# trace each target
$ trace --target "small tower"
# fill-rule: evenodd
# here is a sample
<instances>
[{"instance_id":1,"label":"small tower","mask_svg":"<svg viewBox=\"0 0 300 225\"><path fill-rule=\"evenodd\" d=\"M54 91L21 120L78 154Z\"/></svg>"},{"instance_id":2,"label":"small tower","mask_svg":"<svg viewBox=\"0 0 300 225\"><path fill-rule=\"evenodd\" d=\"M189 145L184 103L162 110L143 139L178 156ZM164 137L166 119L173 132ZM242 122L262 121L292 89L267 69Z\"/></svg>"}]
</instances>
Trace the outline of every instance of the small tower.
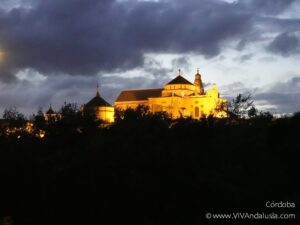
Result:
<instances>
[{"instance_id":1,"label":"small tower","mask_svg":"<svg viewBox=\"0 0 300 225\"><path fill-rule=\"evenodd\" d=\"M114 122L114 107L112 106L101 97L99 91L99 86L97 83L97 88L95 97L93 98L87 103L82 107L83 112L88 115L95 117L95 119L99 119L106 123L110 123Z\"/></svg>"},{"instance_id":2,"label":"small tower","mask_svg":"<svg viewBox=\"0 0 300 225\"><path fill-rule=\"evenodd\" d=\"M215 83L213 83L211 89L206 92L207 96L211 97L216 98L216 99L220 97L219 92Z\"/></svg>"},{"instance_id":3,"label":"small tower","mask_svg":"<svg viewBox=\"0 0 300 225\"><path fill-rule=\"evenodd\" d=\"M54 110L52 109L52 105L50 102L49 108L46 113L46 114L50 115L55 114Z\"/></svg>"},{"instance_id":4,"label":"small tower","mask_svg":"<svg viewBox=\"0 0 300 225\"><path fill-rule=\"evenodd\" d=\"M199 73L199 69L198 67L197 72L195 75L194 85L196 86L196 94L203 95L204 93L204 89L201 78L201 74Z\"/></svg>"},{"instance_id":5,"label":"small tower","mask_svg":"<svg viewBox=\"0 0 300 225\"><path fill-rule=\"evenodd\" d=\"M44 116L46 121L52 120L56 121L58 119L59 115L58 113L53 110L52 105L50 102L49 108L44 114Z\"/></svg>"}]
</instances>

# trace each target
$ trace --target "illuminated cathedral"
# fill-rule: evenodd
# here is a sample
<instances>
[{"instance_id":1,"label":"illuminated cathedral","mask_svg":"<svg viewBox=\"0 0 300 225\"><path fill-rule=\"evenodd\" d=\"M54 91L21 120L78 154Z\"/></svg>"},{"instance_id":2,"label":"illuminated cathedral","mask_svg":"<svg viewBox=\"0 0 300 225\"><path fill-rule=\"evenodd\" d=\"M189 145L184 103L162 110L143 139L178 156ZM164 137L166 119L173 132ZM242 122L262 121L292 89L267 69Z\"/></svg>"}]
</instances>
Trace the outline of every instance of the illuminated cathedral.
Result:
<instances>
[{"instance_id":1,"label":"illuminated cathedral","mask_svg":"<svg viewBox=\"0 0 300 225\"><path fill-rule=\"evenodd\" d=\"M140 105L149 107L150 112L154 113L159 112L166 112L172 119L181 118L181 117L186 118L190 117L194 119L211 116L219 118L227 117L227 99L221 98L215 83L211 87L211 88L205 91L198 68L196 75L193 84L182 76L181 70L179 70L178 75L171 81L164 85L164 88L144 89L125 90L121 91L114 104L114 106L111 105L100 96L99 88L97 87L96 95L89 101L80 108L82 112L91 115L96 119L100 119L105 123L114 123L115 110L125 110L129 108L135 109ZM50 104L49 110L44 114L46 119L57 117L59 113L54 112Z\"/></svg>"},{"instance_id":2,"label":"illuminated cathedral","mask_svg":"<svg viewBox=\"0 0 300 225\"><path fill-rule=\"evenodd\" d=\"M209 90L205 91L200 74L198 69L195 75L194 83L192 83L182 76L181 70L179 70L178 76L165 85L164 88L146 89L124 90L122 91L116 100L114 105L115 109L124 110L128 108L135 108L139 105L148 106L152 113L161 112L166 112L170 117L174 119L182 117L190 117L196 119L211 116L219 118L226 117L227 99L221 98L215 83Z\"/></svg>"}]
</instances>

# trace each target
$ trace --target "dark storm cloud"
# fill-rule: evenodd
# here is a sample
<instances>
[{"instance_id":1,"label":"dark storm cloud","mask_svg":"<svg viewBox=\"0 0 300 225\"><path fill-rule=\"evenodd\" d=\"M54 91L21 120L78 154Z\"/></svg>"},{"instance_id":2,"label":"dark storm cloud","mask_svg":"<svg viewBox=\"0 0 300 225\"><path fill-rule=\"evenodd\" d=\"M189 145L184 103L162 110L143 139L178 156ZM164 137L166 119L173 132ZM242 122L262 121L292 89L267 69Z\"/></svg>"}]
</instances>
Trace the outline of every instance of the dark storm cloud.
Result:
<instances>
[{"instance_id":1,"label":"dark storm cloud","mask_svg":"<svg viewBox=\"0 0 300 225\"><path fill-rule=\"evenodd\" d=\"M257 100L262 100L275 107L275 111L279 113L288 113L300 111L300 101L299 97L300 93L300 77L298 76L290 79L286 82L279 82L274 84L267 90L263 92L259 93L254 96L256 101Z\"/></svg>"},{"instance_id":2,"label":"dark storm cloud","mask_svg":"<svg viewBox=\"0 0 300 225\"><path fill-rule=\"evenodd\" d=\"M254 103L257 107L272 113L291 113L300 111L300 101L299 97L300 93L300 76L296 76L285 82L277 82L272 84L268 87L263 87L252 88L246 87L243 83L239 82L234 82L234 83L222 86L219 88L222 96L226 98L230 101L234 98L239 94L248 95L246 94L251 94Z\"/></svg>"},{"instance_id":3,"label":"dark storm cloud","mask_svg":"<svg viewBox=\"0 0 300 225\"><path fill-rule=\"evenodd\" d=\"M235 98L238 94L249 94L253 95L256 91L257 89L250 88L246 86L246 85L241 82L235 82L230 84L224 85L219 87L221 93L223 97L225 97L229 99Z\"/></svg>"},{"instance_id":4,"label":"dark storm cloud","mask_svg":"<svg viewBox=\"0 0 300 225\"><path fill-rule=\"evenodd\" d=\"M0 2L0 49L3 59L0 58L0 86L1 90L0 101L0 108L15 105L25 108L35 107L48 105L50 101L55 102L59 105L65 100L69 101L84 102L91 97L91 90L95 85L96 76L106 75L112 72L118 76L103 76L101 79L104 96L112 103L121 89L141 87L160 87L170 79L170 74L175 75L177 67L182 67L187 74L193 73L196 68L189 68L189 57L196 55L201 55L208 58L222 55L222 50L233 45L227 45L231 40L238 44L236 51L242 51L247 44L264 39L264 34L273 33L282 33L288 36L276 37L268 49L277 54L286 55L295 54L295 51L285 45L283 39L296 43L294 34L299 30L300 20L283 18L275 15L282 13L297 1L287 0L246 0L229 3L219 0L176 0L144 1L130 0L124 1L104 0L6 0ZM37 71L48 78L37 85L29 81L16 79L16 74L25 69ZM166 67L156 57L156 53L178 54L178 58L171 62L173 68ZM125 70L135 69L142 70L138 77L128 78ZM253 56L241 54L241 60L246 60ZM148 53L153 55L149 60Z\"/></svg>"},{"instance_id":5,"label":"dark storm cloud","mask_svg":"<svg viewBox=\"0 0 300 225\"><path fill-rule=\"evenodd\" d=\"M144 62L143 69L144 67L144 73L145 77L152 77L152 76L158 80L163 80L167 78L168 78L168 76L172 71L172 69L167 68L163 66L161 62L156 59L152 57L147 57ZM140 75L142 75L141 73Z\"/></svg>"},{"instance_id":6,"label":"dark storm cloud","mask_svg":"<svg viewBox=\"0 0 300 225\"><path fill-rule=\"evenodd\" d=\"M84 75L94 75L100 71L114 71L130 69L144 65L144 54L148 52L179 53L195 53L210 57L219 55L227 40L240 39L243 44L255 39L256 32L253 25L259 17L258 12L273 14L279 13L292 4L293 0L269 0L265 1L253 0L246 0L231 4L216 0L188 1L174 0L162 0L157 2L147 1L81 0L27 0L26 5L31 7L18 7L7 11L0 9L0 46L5 52L5 61L1 66L0 71L2 80L11 78L19 69L32 68L46 75L57 74Z\"/></svg>"},{"instance_id":7,"label":"dark storm cloud","mask_svg":"<svg viewBox=\"0 0 300 225\"><path fill-rule=\"evenodd\" d=\"M72 0L60 1L46 0L37 2L31 9L14 9L4 15L0 37L0 42L4 47L7 53L7 61L6 65L8 69L33 68L44 74L55 73L61 73L81 75L88 74L94 74L100 69L110 69L117 66L118 62L120 67L129 67L133 64L139 64L142 59L137 51L124 51L122 44L116 39L120 39L119 27L123 25L116 15L124 13L124 10L116 9L111 1L70 1ZM120 15L121 18L125 16Z\"/></svg>"},{"instance_id":8,"label":"dark storm cloud","mask_svg":"<svg viewBox=\"0 0 300 225\"><path fill-rule=\"evenodd\" d=\"M255 95L255 100L263 100L269 103L270 105L270 109L268 109L274 113L288 113L299 112L300 108L299 93L295 94L291 93L281 93L273 92L269 92L267 93L263 93L256 96Z\"/></svg>"},{"instance_id":9,"label":"dark storm cloud","mask_svg":"<svg viewBox=\"0 0 300 225\"><path fill-rule=\"evenodd\" d=\"M287 32L294 32L299 30L300 24L300 19L292 18L285 18L267 17L262 17L264 18L259 18L258 21L259 24L263 24L265 32L280 31L283 33Z\"/></svg>"},{"instance_id":10,"label":"dark storm cloud","mask_svg":"<svg viewBox=\"0 0 300 225\"><path fill-rule=\"evenodd\" d=\"M281 34L274 38L274 39L269 45L267 49L272 52L275 53L285 56L289 55L294 54L300 53L300 40L296 35L287 33L281 33Z\"/></svg>"},{"instance_id":11,"label":"dark storm cloud","mask_svg":"<svg viewBox=\"0 0 300 225\"><path fill-rule=\"evenodd\" d=\"M21 8L23 7L14 8L8 11L0 11L0 46L6 53L6 59L1 68L1 78L4 79L15 74L19 70L25 68L32 68L46 75L57 74L84 75L94 75L100 71L114 71L130 69L139 66L143 66L145 53L195 53L210 57L219 55L227 40L240 39L253 30L254 7L258 7L256 2L251 2L250 6L241 3L231 4L216 0L189 1L169 0L164 0L156 2L146 1L80 0L32 0L31 7Z\"/></svg>"},{"instance_id":12,"label":"dark storm cloud","mask_svg":"<svg viewBox=\"0 0 300 225\"><path fill-rule=\"evenodd\" d=\"M89 101L93 97L95 96L97 83L100 85L100 93L102 97L112 104L114 103L121 90L128 89L147 88L151 87L156 88L162 87L168 81L167 78L163 79L155 79L145 72L139 76L130 78L126 77L122 77L122 74L116 75L102 76L100 80L96 77L88 76L71 76L67 75L55 76L50 76L42 80L32 83L32 81L24 80L17 82L12 82L2 87L0 82L1 93L0 98L0 118L5 109L16 105L20 110L28 116L37 112L38 108L42 107L44 111L48 109L50 102L55 110L59 110L64 102L70 102L75 103L79 106Z\"/></svg>"},{"instance_id":13,"label":"dark storm cloud","mask_svg":"<svg viewBox=\"0 0 300 225\"><path fill-rule=\"evenodd\" d=\"M239 2L242 4L250 10L258 11L264 13L268 15L270 14L272 15L280 13L289 7L292 3L296 2L296 0L244 0Z\"/></svg>"},{"instance_id":14,"label":"dark storm cloud","mask_svg":"<svg viewBox=\"0 0 300 225\"><path fill-rule=\"evenodd\" d=\"M179 57L172 60L171 65L172 63L172 68L176 69L180 69L179 68L184 70L185 71L189 71L190 67L189 69L190 66L189 57L182 56L184 57Z\"/></svg>"},{"instance_id":15,"label":"dark storm cloud","mask_svg":"<svg viewBox=\"0 0 300 225\"><path fill-rule=\"evenodd\" d=\"M28 115L36 112L39 106L44 108L45 110L51 102L57 109L62 105L64 101L71 102L76 102L81 104L86 101L93 96L96 89L97 79L90 77L85 77L55 76L51 76L43 80L41 80L33 83L27 80L22 80L18 82L10 83L1 88L0 103L0 114L4 109L12 106L16 106L22 109L22 111Z\"/></svg>"}]
</instances>

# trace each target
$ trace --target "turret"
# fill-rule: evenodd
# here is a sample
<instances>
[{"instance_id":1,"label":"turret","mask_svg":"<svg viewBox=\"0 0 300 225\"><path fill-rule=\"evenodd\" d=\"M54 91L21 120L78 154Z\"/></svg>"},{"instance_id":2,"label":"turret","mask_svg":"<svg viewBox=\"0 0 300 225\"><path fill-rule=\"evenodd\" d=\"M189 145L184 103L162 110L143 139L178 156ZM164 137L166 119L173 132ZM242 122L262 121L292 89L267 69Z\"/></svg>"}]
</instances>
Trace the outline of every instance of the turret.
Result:
<instances>
[{"instance_id":1,"label":"turret","mask_svg":"<svg viewBox=\"0 0 300 225\"><path fill-rule=\"evenodd\" d=\"M215 82L214 84L213 82L212 87L211 89L207 91L206 95L210 97L217 98L219 98L219 92L217 88Z\"/></svg>"},{"instance_id":2,"label":"turret","mask_svg":"<svg viewBox=\"0 0 300 225\"><path fill-rule=\"evenodd\" d=\"M99 87L98 83L95 97L93 98L82 107L82 110L85 115L88 115L93 117L97 120L102 120L106 123L112 123L114 120L114 107L112 106L107 102L100 96Z\"/></svg>"},{"instance_id":3,"label":"turret","mask_svg":"<svg viewBox=\"0 0 300 225\"><path fill-rule=\"evenodd\" d=\"M203 95L204 93L204 88L202 83L201 76L199 72L199 69L197 69L197 73L195 75L194 85L196 86L196 94Z\"/></svg>"},{"instance_id":4,"label":"turret","mask_svg":"<svg viewBox=\"0 0 300 225\"><path fill-rule=\"evenodd\" d=\"M54 111L51 104L50 103L49 108L44 114L45 120L47 121L52 120L56 121L59 117L60 119L60 115L59 113Z\"/></svg>"},{"instance_id":5,"label":"turret","mask_svg":"<svg viewBox=\"0 0 300 225\"><path fill-rule=\"evenodd\" d=\"M46 112L45 114L50 115L56 114L55 113L53 109L52 110L52 105L50 102L49 108Z\"/></svg>"}]
</instances>

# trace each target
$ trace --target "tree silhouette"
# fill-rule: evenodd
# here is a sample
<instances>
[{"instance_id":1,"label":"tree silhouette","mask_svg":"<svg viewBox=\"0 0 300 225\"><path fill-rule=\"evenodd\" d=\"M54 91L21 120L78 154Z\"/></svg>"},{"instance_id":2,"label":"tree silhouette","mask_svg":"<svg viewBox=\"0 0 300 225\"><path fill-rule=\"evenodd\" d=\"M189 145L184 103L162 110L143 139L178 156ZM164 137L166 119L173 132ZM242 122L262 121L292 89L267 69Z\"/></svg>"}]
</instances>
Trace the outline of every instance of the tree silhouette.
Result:
<instances>
[{"instance_id":1,"label":"tree silhouette","mask_svg":"<svg viewBox=\"0 0 300 225\"><path fill-rule=\"evenodd\" d=\"M289 117L275 118L268 112L257 112L237 119L227 118L218 119L213 117L203 118L196 120L189 118L170 119L166 113L151 113L147 107L140 106L136 110L130 109L118 112L116 122L109 126L101 126L101 122L83 114L75 104L65 103L60 111L63 115L56 120L44 124L42 110L33 119L36 129L44 127L46 134L43 139L33 135L25 135L19 138L15 135L0 135L0 175L2 184L0 194L0 219L9 216L15 224L49 225L54 224L111 224L118 225L126 223L135 224L161 224L165 225L178 224L206 224L205 212L237 212L241 210L249 211L264 208L266 200L299 202L299 162L300 112ZM296 209L289 209L289 213L294 213ZM293 224L294 220L288 220L289 224ZM245 112L251 112L251 106Z\"/></svg>"},{"instance_id":2,"label":"tree silhouette","mask_svg":"<svg viewBox=\"0 0 300 225\"><path fill-rule=\"evenodd\" d=\"M33 122L35 129L40 130L42 130L46 128L46 120L42 110L42 108L39 108L36 115L33 115Z\"/></svg>"},{"instance_id":3,"label":"tree silhouette","mask_svg":"<svg viewBox=\"0 0 300 225\"><path fill-rule=\"evenodd\" d=\"M230 117L237 118L245 118L248 116L255 116L257 111L254 105L254 100L253 102L251 94L246 95L238 94L228 105L228 112Z\"/></svg>"},{"instance_id":4,"label":"tree silhouette","mask_svg":"<svg viewBox=\"0 0 300 225\"><path fill-rule=\"evenodd\" d=\"M16 107L11 107L9 108L4 110L3 115L3 119L7 121L9 125L9 127L14 127L18 128L23 127L26 123L26 119L24 115L25 114L19 113Z\"/></svg>"}]
</instances>

